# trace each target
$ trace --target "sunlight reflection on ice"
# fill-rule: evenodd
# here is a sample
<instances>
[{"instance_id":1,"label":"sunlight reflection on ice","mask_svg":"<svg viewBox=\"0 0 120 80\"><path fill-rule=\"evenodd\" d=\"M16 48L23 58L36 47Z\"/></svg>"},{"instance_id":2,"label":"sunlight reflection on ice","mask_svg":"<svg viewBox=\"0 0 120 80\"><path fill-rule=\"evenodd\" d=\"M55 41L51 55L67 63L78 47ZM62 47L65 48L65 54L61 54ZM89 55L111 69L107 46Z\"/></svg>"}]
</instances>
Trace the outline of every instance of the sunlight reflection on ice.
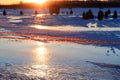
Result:
<instances>
[{"instance_id":1,"label":"sunlight reflection on ice","mask_svg":"<svg viewBox=\"0 0 120 80\"><path fill-rule=\"evenodd\" d=\"M17 73L21 76L22 73L24 79L24 75L28 77L29 77L28 80L32 79L39 80L83 80L81 79L85 77L81 75L83 74L83 75L87 76L93 77L97 75L97 80L99 80L98 78L102 76L107 75L106 77L108 78L110 77L108 72L106 69L102 68L101 69L95 66L95 67L90 64L86 63L86 61L91 62L99 63L114 64L119 65L120 63L119 59L120 57L119 55L120 51L120 50L116 48L118 46L119 49L119 45L106 45L102 44L90 45L86 45L73 43L63 42L55 42L47 43L28 40L22 41L21 43L17 42L8 42L7 38L6 40L2 40L1 38L0 43L0 45L3 45L0 48L0 64L1 62L3 63L12 64L12 66L7 65L6 67L11 69L7 71ZM18 74L13 74L12 76L16 76ZM116 73L115 73L115 75L120 75ZM91 73L91 69L92 71L92 76ZM16 62L15 64L14 66L14 62ZM27 80L26 77L25 80ZM106 74L101 74L104 73ZM12 48L11 46L12 44ZM99 71L99 75L98 73Z\"/></svg>"},{"instance_id":2,"label":"sunlight reflection on ice","mask_svg":"<svg viewBox=\"0 0 120 80\"><path fill-rule=\"evenodd\" d=\"M43 70L45 70L49 67L46 65L32 65L31 68L30 72L28 73L30 74L26 73L27 76L32 76L30 75L34 76L45 77L46 76L46 72Z\"/></svg>"},{"instance_id":3,"label":"sunlight reflection on ice","mask_svg":"<svg viewBox=\"0 0 120 80\"><path fill-rule=\"evenodd\" d=\"M49 29L45 26L39 25L33 25L35 26L30 26L35 28L38 29Z\"/></svg>"},{"instance_id":4,"label":"sunlight reflection on ice","mask_svg":"<svg viewBox=\"0 0 120 80\"><path fill-rule=\"evenodd\" d=\"M34 62L31 66L31 68L29 72L30 73L25 73L25 75L30 76L32 75L33 76L45 77L46 75L45 71L43 70L47 69L47 65L46 64L48 61L47 53L48 54L46 46L45 48L45 43L41 42L35 42L35 44L37 47L32 50L34 61Z\"/></svg>"},{"instance_id":5,"label":"sunlight reflection on ice","mask_svg":"<svg viewBox=\"0 0 120 80\"><path fill-rule=\"evenodd\" d=\"M10 22L14 22L19 23L17 22L22 22L24 20L20 19L23 17L13 16L9 16L7 17L9 21Z\"/></svg>"},{"instance_id":6,"label":"sunlight reflection on ice","mask_svg":"<svg viewBox=\"0 0 120 80\"><path fill-rule=\"evenodd\" d=\"M44 29L49 30L53 30L66 31L120 31L120 28L110 27L101 27L103 28L99 27L82 27L81 25L81 27L67 26L50 26L36 25L32 25L31 27L38 29Z\"/></svg>"},{"instance_id":7,"label":"sunlight reflection on ice","mask_svg":"<svg viewBox=\"0 0 120 80\"><path fill-rule=\"evenodd\" d=\"M41 17L46 15L48 14L37 14L36 17Z\"/></svg>"},{"instance_id":8,"label":"sunlight reflection on ice","mask_svg":"<svg viewBox=\"0 0 120 80\"><path fill-rule=\"evenodd\" d=\"M15 23L22 22L22 20L17 20L9 19L9 22L14 22Z\"/></svg>"},{"instance_id":9,"label":"sunlight reflection on ice","mask_svg":"<svg viewBox=\"0 0 120 80\"><path fill-rule=\"evenodd\" d=\"M35 53L35 59L36 63L37 63L40 64L38 63L42 64L46 64L48 60L47 54L48 54L47 50L43 42L36 42L38 46L34 51Z\"/></svg>"}]
</instances>

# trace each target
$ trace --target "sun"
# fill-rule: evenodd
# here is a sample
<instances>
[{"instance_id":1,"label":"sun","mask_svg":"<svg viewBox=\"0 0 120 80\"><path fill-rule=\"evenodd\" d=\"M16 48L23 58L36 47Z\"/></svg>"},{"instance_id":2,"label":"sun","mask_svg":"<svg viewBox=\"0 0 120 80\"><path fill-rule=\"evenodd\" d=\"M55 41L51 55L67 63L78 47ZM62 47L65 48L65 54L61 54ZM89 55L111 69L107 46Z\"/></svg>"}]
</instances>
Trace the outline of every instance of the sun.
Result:
<instances>
[{"instance_id":1,"label":"sun","mask_svg":"<svg viewBox=\"0 0 120 80\"><path fill-rule=\"evenodd\" d=\"M49 0L26 0L23 2L32 2L36 3L43 4Z\"/></svg>"}]
</instances>

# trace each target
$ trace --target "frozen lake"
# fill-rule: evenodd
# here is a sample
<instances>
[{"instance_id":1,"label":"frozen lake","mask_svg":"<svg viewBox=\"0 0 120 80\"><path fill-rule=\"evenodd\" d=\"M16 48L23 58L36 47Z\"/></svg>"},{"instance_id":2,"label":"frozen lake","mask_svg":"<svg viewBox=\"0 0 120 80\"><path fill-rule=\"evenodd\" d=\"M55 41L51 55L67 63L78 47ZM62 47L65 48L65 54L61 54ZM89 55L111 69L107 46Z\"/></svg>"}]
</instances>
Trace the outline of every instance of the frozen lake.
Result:
<instances>
[{"instance_id":1,"label":"frozen lake","mask_svg":"<svg viewBox=\"0 0 120 80\"><path fill-rule=\"evenodd\" d=\"M58 42L48 43L36 41L26 40L17 40L5 39L1 39L0 41L0 45L2 45L0 48L0 64L1 64L0 68L1 76L2 74L1 79L8 78L14 79L15 78L20 79L18 78L27 79L52 79L57 79L61 80L68 79L79 80L84 79L82 80L98 79L96 80L102 79L106 79L104 80L110 79L108 80L119 79L120 77L119 69L120 67L120 60L119 62L120 54L120 50L110 45L87 45L74 43L62 42ZM8 76L5 77L6 73ZM114 75L112 74L113 72L114 74ZM114 76L109 76L112 75Z\"/></svg>"},{"instance_id":2,"label":"frozen lake","mask_svg":"<svg viewBox=\"0 0 120 80\"><path fill-rule=\"evenodd\" d=\"M39 14L35 16L34 13L35 10L31 9L22 10L22 9L16 10L8 9L6 10L8 15L4 16L2 16L2 9L0 9L0 65L0 79L4 79L31 80L119 80L120 78L120 42L120 18L114 19L111 18L112 15L114 10L117 10L118 14L120 13L120 9L118 8L110 8L111 12L111 13L108 19L103 19L102 21L98 21L97 18L89 20L83 20L81 17L83 11L86 11L90 9L84 8L77 8L72 10L75 12L71 15L62 14L62 13L58 15L50 15L47 10L38 10ZM95 16L99 10L100 9L94 8L91 9L93 12ZM19 12L21 10L25 13L22 17L21 15L20 17ZM68 9L61 9L61 12L68 11L70 10ZM89 24L97 24L96 27L92 26L90 28ZM104 12L109 9L102 9L103 13Z\"/></svg>"}]
</instances>

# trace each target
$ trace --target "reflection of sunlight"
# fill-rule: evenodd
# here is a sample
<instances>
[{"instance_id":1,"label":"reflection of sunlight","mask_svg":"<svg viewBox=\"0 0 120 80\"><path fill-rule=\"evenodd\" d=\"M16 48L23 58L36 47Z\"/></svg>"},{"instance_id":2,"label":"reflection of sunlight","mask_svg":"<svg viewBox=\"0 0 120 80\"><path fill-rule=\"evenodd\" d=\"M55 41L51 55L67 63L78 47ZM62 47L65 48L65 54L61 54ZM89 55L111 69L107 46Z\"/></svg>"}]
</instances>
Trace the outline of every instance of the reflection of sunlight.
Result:
<instances>
[{"instance_id":1,"label":"reflection of sunlight","mask_svg":"<svg viewBox=\"0 0 120 80\"><path fill-rule=\"evenodd\" d=\"M31 71L30 69L29 74L26 75L30 76L30 75L42 77L46 76L46 72L43 70L45 70L49 67L46 65L48 61L48 54L47 49L44 44L43 42L36 42L37 48L36 48L33 50L34 54L33 53L34 63L36 63L31 66Z\"/></svg>"},{"instance_id":2,"label":"reflection of sunlight","mask_svg":"<svg viewBox=\"0 0 120 80\"><path fill-rule=\"evenodd\" d=\"M38 47L36 50L38 60L40 61L38 62L45 63L46 59L45 53L46 55L45 51L46 51L44 47Z\"/></svg>"},{"instance_id":3,"label":"reflection of sunlight","mask_svg":"<svg viewBox=\"0 0 120 80\"><path fill-rule=\"evenodd\" d=\"M25 75L29 76L33 75L31 76L42 77L44 78L46 75L46 74L45 70L49 67L46 65L32 65L30 70L28 74L28 72L24 73Z\"/></svg>"},{"instance_id":4,"label":"reflection of sunlight","mask_svg":"<svg viewBox=\"0 0 120 80\"><path fill-rule=\"evenodd\" d=\"M40 25L36 25L32 27L35 27L33 28L40 29L46 29L48 27Z\"/></svg>"},{"instance_id":5,"label":"reflection of sunlight","mask_svg":"<svg viewBox=\"0 0 120 80\"><path fill-rule=\"evenodd\" d=\"M35 59L36 63L45 64L46 64L48 59L47 54L47 50L44 45L45 44L41 42L37 42L38 47L35 49Z\"/></svg>"},{"instance_id":6,"label":"reflection of sunlight","mask_svg":"<svg viewBox=\"0 0 120 80\"><path fill-rule=\"evenodd\" d=\"M67 26L53 26L52 27L50 26L35 25L30 27L32 27L37 29L41 29L52 30L67 31L120 31L120 28L116 27L117 28L113 27L109 27L104 25L106 27L98 27L97 24L94 24L90 25L90 27L82 27L81 25L81 27Z\"/></svg>"},{"instance_id":7,"label":"reflection of sunlight","mask_svg":"<svg viewBox=\"0 0 120 80\"><path fill-rule=\"evenodd\" d=\"M45 70L49 67L46 65L32 65L34 66L30 66L35 70L31 71L32 76L33 75L37 75L36 76L42 77L46 76L46 72L43 71Z\"/></svg>"},{"instance_id":8,"label":"reflection of sunlight","mask_svg":"<svg viewBox=\"0 0 120 80\"><path fill-rule=\"evenodd\" d=\"M29 67L32 67L30 68L29 68L29 72L24 72L24 74L31 77L32 76L44 78L45 77L47 73L44 71L48 69L48 66L46 65L33 65ZM27 66L27 68L28 68L28 67Z\"/></svg>"},{"instance_id":9,"label":"reflection of sunlight","mask_svg":"<svg viewBox=\"0 0 120 80\"><path fill-rule=\"evenodd\" d=\"M42 17L46 14L37 14L36 17Z\"/></svg>"},{"instance_id":10,"label":"reflection of sunlight","mask_svg":"<svg viewBox=\"0 0 120 80\"><path fill-rule=\"evenodd\" d=\"M68 26L49 26L37 25L33 25L35 26L30 26L37 29L41 29L52 30L65 31L79 31L84 27L80 27Z\"/></svg>"}]
</instances>

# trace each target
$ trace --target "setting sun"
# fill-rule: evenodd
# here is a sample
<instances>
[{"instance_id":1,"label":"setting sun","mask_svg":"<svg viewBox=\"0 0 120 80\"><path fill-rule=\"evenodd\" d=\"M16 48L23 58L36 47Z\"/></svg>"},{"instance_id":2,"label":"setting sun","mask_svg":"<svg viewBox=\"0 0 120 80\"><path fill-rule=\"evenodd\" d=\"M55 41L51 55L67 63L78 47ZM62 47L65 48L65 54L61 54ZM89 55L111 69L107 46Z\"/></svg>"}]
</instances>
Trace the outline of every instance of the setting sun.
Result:
<instances>
[{"instance_id":1,"label":"setting sun","mask_svg":"<svg viewBox=\"0 0 120 80\"><path fill-rule=\"evenodd\" d=\"M48 1L49 0L26 0L23 2L32 2L42 4Z\"/></svg>"}]
</instances>

